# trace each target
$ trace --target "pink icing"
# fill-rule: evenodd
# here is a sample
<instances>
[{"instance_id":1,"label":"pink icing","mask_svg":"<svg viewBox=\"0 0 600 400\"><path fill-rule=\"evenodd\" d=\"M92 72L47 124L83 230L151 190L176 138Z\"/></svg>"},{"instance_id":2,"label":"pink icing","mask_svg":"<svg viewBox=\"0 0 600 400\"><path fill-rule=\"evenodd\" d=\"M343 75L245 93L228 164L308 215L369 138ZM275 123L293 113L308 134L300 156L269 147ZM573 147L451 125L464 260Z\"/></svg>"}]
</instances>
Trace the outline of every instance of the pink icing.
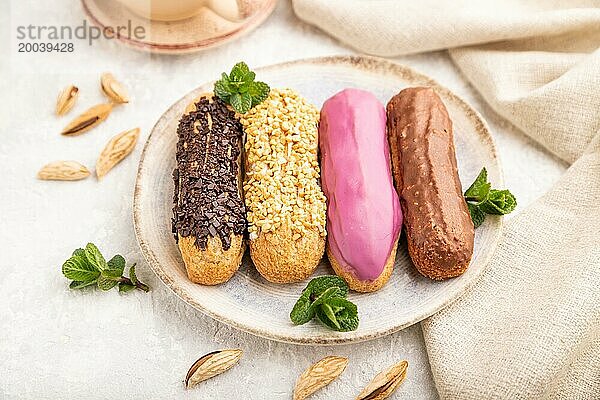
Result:
<instances>
[{"instance_id":1,"label":"pink icing","mask_svg":"<svg viewBox=\"0 0 600 400\"><path fill-rule=\"evenodd\" d=\"M329 248L340 265L361 281L374 280L381 274L400 233L402 222L402 215L398 197L393 185L386 131L386 110L374 95L363 90L345 89L327 100L322 107L319 131L321 158L322 187L327 199L327 227Z\"/></svg>"}]
</instances>

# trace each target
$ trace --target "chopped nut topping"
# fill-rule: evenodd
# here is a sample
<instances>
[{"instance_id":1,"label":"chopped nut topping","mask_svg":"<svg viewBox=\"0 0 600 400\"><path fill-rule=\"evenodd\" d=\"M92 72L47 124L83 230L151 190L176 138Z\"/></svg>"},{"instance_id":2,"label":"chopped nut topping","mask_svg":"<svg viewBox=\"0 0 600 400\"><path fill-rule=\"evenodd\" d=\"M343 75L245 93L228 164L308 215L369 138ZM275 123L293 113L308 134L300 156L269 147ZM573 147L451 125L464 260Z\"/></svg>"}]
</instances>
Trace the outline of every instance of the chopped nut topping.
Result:
<instances>
[{"instance_id":1,"label":"chopped nut topping","mask_svg":"<svg viewBox=\"0 0 600 400\"><path fill-rule=\"evenodd\" d=\"M326 235L325 229L326 213L325 197L319 185L320 170L318 162L318 132L319 110L291 89L272 89L267 99L244 115L239 116L247 136L245 147L246 153L246 175L244 183L250 238L256 238L258 234L275 231L285 222L291 227L293 233L300 235L316 228L322 236Z\"/></svg>"}]
</instances>

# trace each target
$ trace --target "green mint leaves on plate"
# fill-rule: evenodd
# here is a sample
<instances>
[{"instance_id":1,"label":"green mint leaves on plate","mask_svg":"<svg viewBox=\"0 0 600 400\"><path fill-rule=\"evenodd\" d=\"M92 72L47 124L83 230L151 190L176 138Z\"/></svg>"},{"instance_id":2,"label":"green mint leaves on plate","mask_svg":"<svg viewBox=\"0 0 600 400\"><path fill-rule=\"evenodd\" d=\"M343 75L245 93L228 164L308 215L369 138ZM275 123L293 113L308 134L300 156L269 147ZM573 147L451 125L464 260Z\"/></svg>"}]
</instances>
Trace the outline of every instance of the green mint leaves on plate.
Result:
<instances>
[{"instance_id":1,"label":"green mint leaves on plate","mask_svg":"<svg viewBox=\"0 0 600 400\"><path fill-rule=\"evenodd\" d=\"M347 284L342 278L332 275L323 275L315 278L311 280L303 291L300 297L294 306L290 314L290 318L295 325L299 325L307 323L315 317L324 325L334 330L343 332L357 330L359 323L357 306L346 299L349 290Z\"/></svg>"},{"instance_id":2,"label":"green mint leaves on plate","mask_svg":"<svg viewBox=\"0 0 600 400\"><path fill-rule=\"evenodd\" d=\"M471 186L465 191L464 196L468 206L475 228L479 227L485 220L486 214L501 215L509 214L515 209L517 202L513 194L507 190L502 190L492 189L490 184L487 179L487 170L483 168Z\"/></svg>"},{"instance_id":3,"label":"green mint leaves on plate","mask_svg":"<svg viewBox=\"0 0 600 400\"><path fill-rule=\"evenodd\" d=\"M338 297L333 297L316 309L317 318L325 325L334 330L345 332L356 330L359 322L357 306L346 299Z\"/></svg>"},{"instance_id":4,"label":"green mint leaves on plate","mask_svg":"<svg viewBox=\"0 0 600 400\"><path fill-rule=\"evenodd\" d=\"M135 264L129 268L129 278L123 276L126 265L125 259L120 255L116 255L107 262L96 246L92 243L88 243L85 249L76 249L68 260L62 265L62 272L66 278L71 280L70 289L80 289L89 286L96 286L102 290L109 290L118 285L119 292L128 292L134 289L139 289L148 292L150 288L145 284L139 281L135 273Z\"/></svg>"},{"instance_id":5,"label":"green mint leaves on plate","mask_svg":"<svg viewBox=\"0 0 600 400\"><path fill-rule=\"evenodd\" d=\"M270 91L269 86L263 82L259 82L255 81L255 73L249 70L248 66L243 62L239 62L233 68L230 74L222 73L222 78L215 83L214 88L214 94L224 102L232 106L236 112L243 114L247 112L253 107L259 104L266 99Z\"/></svg>"}]
</instances>

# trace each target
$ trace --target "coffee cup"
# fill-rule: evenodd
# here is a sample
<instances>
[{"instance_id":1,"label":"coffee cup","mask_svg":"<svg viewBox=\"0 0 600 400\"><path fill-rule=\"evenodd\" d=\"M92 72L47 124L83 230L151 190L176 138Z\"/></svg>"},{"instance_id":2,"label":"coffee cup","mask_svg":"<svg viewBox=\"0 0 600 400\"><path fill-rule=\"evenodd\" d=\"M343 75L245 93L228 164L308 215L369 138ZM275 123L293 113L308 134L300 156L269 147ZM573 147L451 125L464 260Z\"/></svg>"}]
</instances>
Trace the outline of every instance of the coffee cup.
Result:
<instances>
[{"instance_id":1,"label":"coffee cup","mask_svg":"<svg viewBox=\"0 0 600 400\"><path fill-rule=\"evenodd\" d=\"M238 0L179 0L175 1L171 0L116 0L136 14L145 18L158 21L176 21L192 17L199 13L205 6L221 17L230 21L238 21L243 18L240 11Z\"/></svg>"}]
</instances>

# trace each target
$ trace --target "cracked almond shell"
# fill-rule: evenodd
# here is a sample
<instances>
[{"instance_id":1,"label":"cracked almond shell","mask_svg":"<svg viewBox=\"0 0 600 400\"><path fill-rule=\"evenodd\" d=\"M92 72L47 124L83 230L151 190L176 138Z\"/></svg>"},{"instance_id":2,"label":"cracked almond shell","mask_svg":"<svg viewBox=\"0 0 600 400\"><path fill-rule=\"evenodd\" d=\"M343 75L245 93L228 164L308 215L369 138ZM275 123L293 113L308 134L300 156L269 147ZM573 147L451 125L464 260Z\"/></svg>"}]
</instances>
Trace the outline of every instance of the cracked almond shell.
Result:
<instances>
[{"instance_id":1,"label":"cracked almond shell","mask_svg":"<svg viewBox=\"0 0 600 400\"><path fill-rule=\"evenodd\" d=\"M110 73L104 73L101 77L101 88L105 95L110 98L113 102L121 104L130 102L130 97L128 92L122 84Z\"/></svg>"},{"instance_id":2,"label":"cracked almond shell","mask_svg":"<svg viewBox=\"0 0 600 400\"><path fill-rule=\"evenodd\" d=\"M344 357L333 356L329 356L322 359L305 370L299 378L295 386L293 398L295 400L303 400L330 383L343 373L348 363L348 359Z\"/></svg>"},{"instance_id":3,"label":"cracked almond shell","mask_svg":"<svg viewBox=\"0 0 600 400\"><path fill-rule=\"evenodd\" d=\"M90 171L83 165L75 161L57 161L48 164L41 168L37 175L38 179L43 180L75 181L87 178L90 174Z\"/></svg>"},{"instance_id":4,"label":"cracked almond shell","mask_svg":"<svg viewBox=\"0 0 600 400\"><path fill-rule=\"evenodd\" d=\"M408 361L402 361L377 374L373 379L355 400L383 400L388 398L399 386L405 379L408 366Z\"/></svg>"},{"instance_id":5,"label":"cracked almond shell","mask_svg":"<svg viewBox=\"0 0 600 400\"><path fill-rule=\"evenodd\" d=\"M134 149L140 133L140 128L136 128L121 133L112 138L107 144L101 153L96 164L96 174L98 179L100 179L104 176L117 164L129 155Z\"/></svg>"},{"instance_id":6,"label":"cracked almond shell","mask_svg":"<svg viewBox=\"0 0 600 400\"><path fill-rule=\"evenodd\" d=\"M112 110L113 106L110 102L105 104L100 104L92 107L74 119L62 130L61 135L72 136L81 134L93 128L103 122L108 117Z\"/></svg>"},{"instance_id":7,"label":"cracked almond shell","mask_svg":"<svg viewBox=\"0 0 600 400\"><path fill-rule=\"evenodd\" d=\"M209 379L226 371L233 367L240 359L243 353L241 349L231 349L227 350L221 350L209 353L197 360L189 369L185 379L185 385L188 389L192 388L202 381Z\"/></svg>"},{"instance_id":8,"label":"cracked almond shell","mask_svg":"<svg viewBox=\"0 0 600 400\"><path fill-rule=\"evenodd\" d=\"M59 95L57 99L56 107L55 111L56 115L60 116L65 114L70 111L73 107L78 97L79 93L79 89L74 85L70 85L62 90Z\"/></svg>"}]
</instances>

